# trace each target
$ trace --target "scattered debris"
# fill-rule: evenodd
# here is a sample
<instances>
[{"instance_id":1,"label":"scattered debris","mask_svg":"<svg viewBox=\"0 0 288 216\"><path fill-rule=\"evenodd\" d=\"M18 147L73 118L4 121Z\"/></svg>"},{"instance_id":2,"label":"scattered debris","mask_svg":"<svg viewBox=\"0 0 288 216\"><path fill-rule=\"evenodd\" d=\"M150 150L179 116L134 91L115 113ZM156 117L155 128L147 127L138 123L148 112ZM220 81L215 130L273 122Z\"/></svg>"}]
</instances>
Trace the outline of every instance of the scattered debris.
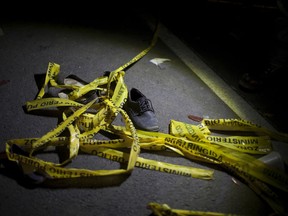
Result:
<instances>
[{"instance_id":1,"label":"scattered debris","mask_svg":"<svg viewBox=\"0 0 288 216\"><path fill-rule=\"evenodd\" d=\"M234 183L238 185L238 183L236 179L232 177L233 178L231 178Z\"/></svg>"},{"instance_id":2,"label":"scattered debris","mask_svg":"<svg viewBox=\"0 0 288 216\"><path fill-rule=\"evenodd\" d=\"M155 59L151 59L150 62L154 64L160 68L161 69L162 69L161 64L167 61L172 61L170 59L164 58L153 58Z\"/></svg>"},{"instance_id":3,"label":"scattered debris","mask_svg":"<svg viewBox=\"0 0 288 216\"><path fill-rule=\"evenodd\" d=\"M203 119L203 118L198 116L192 115L188 115L188 117L189 119L197 122L201 122Z\"/></svg>"},{"instance_id":4,"label":"scattered debris","mask_svg":"<svg viewBox=\"0 0 288 216\"><path fill-rule=\"evenodd\" d=\"M10 82L10 80L0 80L0 86L4 85ZM0 34L1 36L1 31Z\"/></svg>"}]
</instances>

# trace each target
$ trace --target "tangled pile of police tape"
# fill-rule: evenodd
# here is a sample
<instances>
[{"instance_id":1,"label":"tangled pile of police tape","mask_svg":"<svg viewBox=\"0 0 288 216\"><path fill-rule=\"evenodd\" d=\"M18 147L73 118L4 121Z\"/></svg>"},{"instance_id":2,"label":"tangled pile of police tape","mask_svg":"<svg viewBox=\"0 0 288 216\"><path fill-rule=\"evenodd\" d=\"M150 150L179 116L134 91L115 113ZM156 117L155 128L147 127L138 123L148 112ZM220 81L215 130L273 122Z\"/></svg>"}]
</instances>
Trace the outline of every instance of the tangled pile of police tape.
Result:
<instances>
[{"instance_id":1,"label":"tangled pile of police tape","mask_svg":"<svg viewBox=\"0 0 288 216\"><path fill-rule=\"evenodd\" d=\"M288 177L285 172L274 168L253 157L252 155L265 155L272 151L271 139L283 142L288 142L288 135L272 131L242 119L204 119L197 125L171 120L168 134L164 133L137 130L127 114L122 108L128 94L127 86L124 81L125 69L143 57L156 43L157 34L156 33L149 47L141 52L130 61L112 72L107 76L102 76L83 86L60 84L56 81L60 71L60 65L50 62L46 74L45 81L35 100L26 102L26 108L28 112L33 110L55 108L62 108L62 120L56 127L40 138L29 138L8 140L6 144L6 154L9 160L17 162L22 168L24 173L36 173L43 176L47 179L88 177L127 174L131 173L134 167L138 167L208 180L213 178L213 170L204 169L172 164L146 159L139 156L141 149L153 151L162 150L172 151L186 158L220 165L243 180L260 196L267 202L276 213L282 213L286 211L273 187L281 191L288 192ZM75 158L79 152L90 154L126 164L126 169L96 170L69 168L65 166ZM59 146L66 146L69 150L69 157L61 163L54 163L37 157L37 153L44 149ZM149 208L157 215L179 215L185 212L179 210L175 211L168 206L155 203L149 203ZM53 97L44 97L49 87L70 89L67 98ZM238 131L254 132L256 136L232 136L212 135L211 131ZM84 104L77 101L80 97L84 97L89 91L100 91L99 96ZM116 135L117 139L95 139L95 135L100 131L104 131ZM114 125L113 122L118 115L122 116L123 125ZM69 131L69 136L62 135L64 130ZM120 150L124 148L130 149L128 153ZM193 215L193 211L188 211L189 215Z\"/></svg>"}]
</instances>

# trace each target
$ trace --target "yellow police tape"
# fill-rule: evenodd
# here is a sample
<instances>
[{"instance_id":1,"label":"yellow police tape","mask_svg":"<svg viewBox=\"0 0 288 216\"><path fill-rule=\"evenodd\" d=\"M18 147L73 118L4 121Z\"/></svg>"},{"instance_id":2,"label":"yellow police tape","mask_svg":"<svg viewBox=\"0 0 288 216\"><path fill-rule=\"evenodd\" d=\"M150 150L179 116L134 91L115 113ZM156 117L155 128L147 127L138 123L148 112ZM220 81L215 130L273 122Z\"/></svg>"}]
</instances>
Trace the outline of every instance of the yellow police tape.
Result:
<instances>
[{"instance_id":1,"label":"yellow police tape","mask_svg":"<svg viewBox=\"0 0 288 216\"><path fill-rule=\"evenodd\" d=\"M270 185L288 193L288 178L287 174L268 165L255 158L253 155L263 155L272 151L271 138L288 143L288 135L269 130L245 120L233 119L203 119L201 123L197 125L171 120L168 134L157 132L140 131L135 128L130 118L122 108L128 96L128 90L124 81L125 69L147 54L157 41L157 27L153 39L149 47L137 55L127 63L112 72L107 76L102 76L83 86L59 84L57 80L60 70L60 65L49 62L47 70L45 80L35 99L26 103L27 112L39 109L62 108L62 121L54 128L39 138L29 138L8 140L6 144L6 153L9 160L17 162L21 166L26 168L22 170L27 174L37 172L48 178L67 178L127 174L131 173L134 167L138 167L173 174L209 180L213 178L213 170L185 166L166 163L143 158L139 156L141 148L152 151L171 151L183 157L193 160L218 164L245 180L262 197L261 191L267 192ZM126 169L97 170L70 168L64 167L77 156L80 152L116 161L126 165ZM69 150L69 157L61 163L46 161L37 156L39 152L56 146L66 146ZM45 95L50 87L70 90L67 98L49 97ZM218 131L243 131L256 133L252 136L244 135L233 136L212 134ZM89 92L97 90L103 92L94 99L84 104L78 101ZM100 130L119 136L115 139L101 140L93 138ZM265 200L277 211L282 211L281 206L274 202L274 196L265 196ZM118 115L123 118L124 125L118 125L112 124ZM128 153L119 149L128 148ZM261 186L254 186L261 181ZM65 132L69 132L68 137Z\"/></svg>"},{"instance_id":2,"label":"yellow police tape","mask_svg":"<svg viewBox=\"0 0 288 216\"><path fill-rule=\"evenodd\" d=\"M149 142L162 143L167 147L172 147L178 149L181 153L181 154L188 158L195 159L194 155L195 156L204 160L210 161L237 169L237 171L249 175L253 176L258 179L280 189L288 192L288 176L282 171L273 168L252 156L234 149L211 142L209 143L205 140L203 140L207 142L197 141L190 141L189 139L168 134L157 132L153 132L141 131L137 130L138 137L142 138L141 137L142 135L147 136L150 134L150 138ZM123 127L114 127L113 131L120 136L124 134L130 136L130 133Z\"/></svg>"},{"instance_id":3,"label":"yellow police tape","mask_svg":"<svg viewBox=\"0 0 288 216\"><path fill-rule=\"evenodd\" d=\"M205 135L200 129L199 126L189 124L173 120L171 120L170 125L170 134L179 137L185 137L189 140L198 142L209 143L213 143L227 147L233 149L252 154L266 154L272 150L271 139L267 136L232 136L215 136L208 134L207 130ZM239 120L234 120L237 121Z\"/></svg>"},{"instance_id":4,"label":"yellow police tape","mask_svg":"<svg viewBox=\"0 0 288 216\"><path fill-rule=\"evenodd\" d=\"M150 202L147 206L147 208L151 210L155 216L239 216L241 215L232 214L226 213L228 214L215 212L199 211L186 210L178 209L172 209L169 205L165 204L162 204L154 202Z\"/></svg>"}]
</instances>

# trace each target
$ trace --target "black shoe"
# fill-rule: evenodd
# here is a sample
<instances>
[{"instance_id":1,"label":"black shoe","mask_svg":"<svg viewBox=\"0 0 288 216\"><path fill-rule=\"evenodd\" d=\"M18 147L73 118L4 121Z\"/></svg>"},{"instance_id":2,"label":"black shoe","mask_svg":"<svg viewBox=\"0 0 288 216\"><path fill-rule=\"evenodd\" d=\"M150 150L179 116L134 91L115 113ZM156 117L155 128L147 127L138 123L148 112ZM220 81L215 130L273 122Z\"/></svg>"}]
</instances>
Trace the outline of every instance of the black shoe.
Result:
<instances>
[{"instance_id":1,"label":"black shoe","mask_svg":"<svg viewBox=\"0 0 288 216\"><path fill-rule=\"evenodd\" d=\"M64 79L64 83L70 85L75 85L81 87L88 84L89 83L81 79L75 75L74 76L73 74L68 76ZM85 104L89 103L89 102L98 97L97 91L95 90L91 90L81 97L76 100L78 102Z\"/></svg>"},{"instance_id":2,"label":"black shoe","mask_svg":"<svg viewBox=\"0 0 288 216\"><path fill-rule=\"evenodd\" d=\"M68 99L68 94L73 90L68 89L64 89L55 87L50 87L48 90L48 95L54 97L58 97ZM73 85L81 87L88 84L89 83L81 79L75 75L71 74L65 78L63 84L68 85ZM81 97L76 100L78 102L83 104L87 104L88 103L92 100L98 97L99 97L98 91L96 90L91 90Z\"/></svg>"},{"instance_id":3,"label":"black shoe","mask_svg":"<svg viewBox=\"0 0 288 216\"><path fill-rule=\"evenodd\" d=\"M148 131L159 131L158 120L156 117L152 104L152 102L138 90L134 88L133 87L128 95L128 96L127 100L123 107L126 112L131 119L136 129Z\"/></svg>"},{"instance_id":4,"label":"black shoe","mask_svg":"<svg viewBox=\"0 0 288 216\"><path fill-rule=\"evenodd\" d=\"M239 87L243 90L253 92L269 87L271 87L278 83L281 79L281 74L285 74L283 72L286 68L282 66L278 66L270 64L267 67L262 73L258 74L253 74L247 73L243 74L243 75L239 81ZM280 79L277 78L280 76Z\"/></svg>"},{"instance_id":5,"label":"black shoe","mask_svg":"<svg viewBox=\"0 0 288 216\"><path fill-rule=\"evenodd\" d=\"M263 79L259 77L254 76L249 73L244 73L238 83L240 88L241 89L245 91L252 92L259 90L263 85Z\"/></svg>"}]
</instances>

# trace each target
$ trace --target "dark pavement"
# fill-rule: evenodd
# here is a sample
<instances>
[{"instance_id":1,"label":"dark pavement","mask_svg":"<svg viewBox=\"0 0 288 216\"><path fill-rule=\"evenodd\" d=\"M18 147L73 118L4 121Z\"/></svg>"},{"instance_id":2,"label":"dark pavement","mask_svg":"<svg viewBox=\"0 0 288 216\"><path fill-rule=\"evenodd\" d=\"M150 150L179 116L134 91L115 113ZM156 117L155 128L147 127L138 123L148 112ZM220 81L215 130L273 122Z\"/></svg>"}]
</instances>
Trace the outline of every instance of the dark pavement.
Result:
<instances>
[{"instance_id":1,"label":"dark pavement","mask_svg":"<svg viewBox=\"0 0 288 216\"><path fill-rule=\"evenodd\" d=\"M259 113L271 124L280 131L288 133L288 129L287 125L288 117L285 102L287 95L287 87L286 78L287 68L279 74L272 75L264 84L263 87L253 91L243 89L238 83L244 73L251 73L264 71L271 56L275 55L275 51L271 48L277 35L277 29L281 23L277 20L287 16L281 10L276 1L214 1L195 1L190 5L180 4L177 6L171 6L171 11L163 11L160 16L163 23L189 47L210 67L233 89L242 97ZM180 12L175 16L170 16L177 10Z\"/></svg>"},{"instance_id":2,"label":"dark pavement","mask_svg":"<svg viewBox=\"0 0 288 216\"><path fill-rule=\"evenodd\" d=\"M159 121L160 132L168 133L170 120L175 120L198 125L186 117L190 114L210 118L243 118L273 130L277 127L286 131L272 119L263 118L261 107L256 104L256 100L248 100L250 96L260 99L260 95L244 93L238 90L237 83L240 74L249 64L244 65L237 59L244 56L232 48L227 56L228 49L238 45L233 39L220 40L228 29L217 30L219 23L211 11L206 9L177 4L172 12L173 5L168 4L166 8L146 4L140 9L137 5L133 11L123 6L109 12L104 8L81 4L74 5L73 10L50 3L42 12L42 5L38 5L37 9L23 10L21 14L10 13L1 20L0 44L1 104L0 152L5 152L5 142L11 139L41 137L57 125L57 116L34 115L24 112L23 105L28 101L33 100L38 92L35 77L46 72L49 61L61 65L60 73L64 76L74 74L89 82L102 75L104 71L112 71L129 61L147 47L151 41L152 31L156 18L149 19L154 15L162 21L157 44L142 58L125 71L125 82L130 90L133 87L140 89L152 102ZM165 203L173 208L255 216L269 215L274 212L269 205L243 182L221 168L210 164L201 163L173 154L160 154L141 151L141 157L176 164L214 170L214 177L211 181L149 170L136 167L130 175L114 178L85 179L51 181L45 185L34 185L25 178L17 165L6 161L0 164L0 216L16 215L97 215L150 216L152 211L146 208L149 202ZM93 169L111 169L120 168L118 163L89 155L81 154L68 167ZM279 152L287 165L288 144L274 141L273 146L275 151ZM164 58L172 60L158 67L149 61L155 58ZM231 53L231 50L239 54L235 59ZM176 11L181 9L180 14Z\"/></svg>"}]
</instances>

